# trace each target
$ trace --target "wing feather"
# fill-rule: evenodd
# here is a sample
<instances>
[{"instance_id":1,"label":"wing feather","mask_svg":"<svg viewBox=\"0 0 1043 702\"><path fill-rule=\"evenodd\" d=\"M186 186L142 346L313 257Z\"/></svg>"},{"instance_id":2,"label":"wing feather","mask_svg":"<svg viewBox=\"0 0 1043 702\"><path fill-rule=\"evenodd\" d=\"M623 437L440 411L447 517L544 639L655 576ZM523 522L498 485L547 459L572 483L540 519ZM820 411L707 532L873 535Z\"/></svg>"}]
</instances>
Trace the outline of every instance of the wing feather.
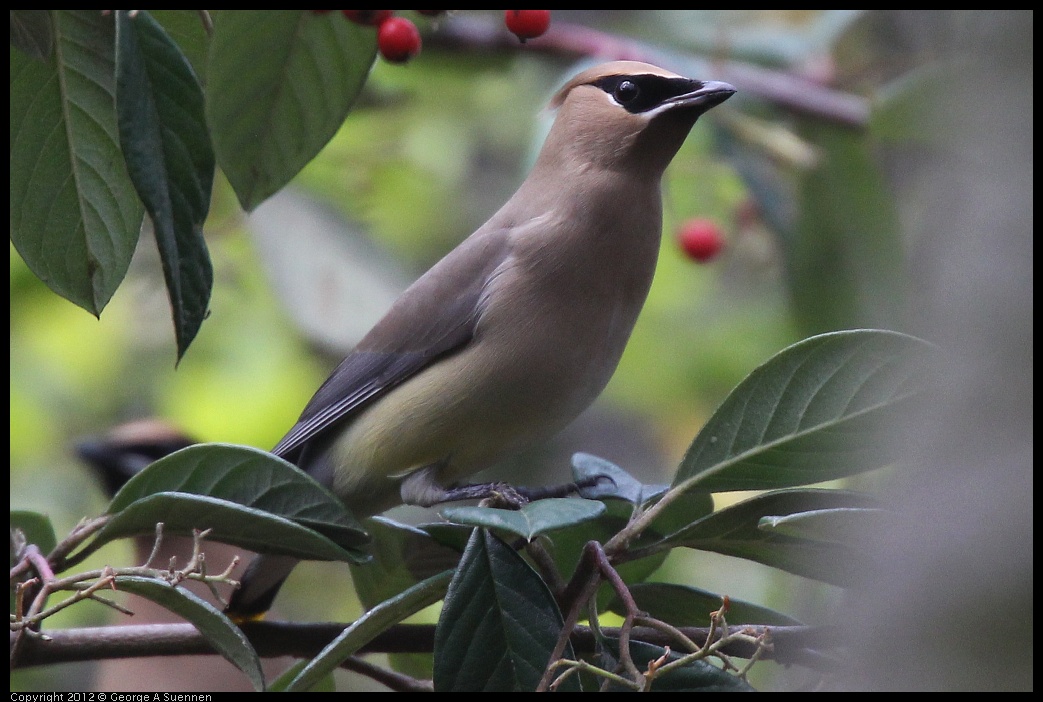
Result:
<instances>
[{"instance_id":1,"label":"wing feather","mask_svg":"<svg viewBox=\"0 0 1043 702\"><path fill-rule=\"evenodd\" d=\"M510 253L507 230L483 228L447 255L405 291L386 314L320 387L304 409L298 421L271 452L295 462L307 444L326 435L328 431L346 421L373 401L443 357L461 349L473 338L480 315L487 283Z\"/></svg>"}]
</instances>

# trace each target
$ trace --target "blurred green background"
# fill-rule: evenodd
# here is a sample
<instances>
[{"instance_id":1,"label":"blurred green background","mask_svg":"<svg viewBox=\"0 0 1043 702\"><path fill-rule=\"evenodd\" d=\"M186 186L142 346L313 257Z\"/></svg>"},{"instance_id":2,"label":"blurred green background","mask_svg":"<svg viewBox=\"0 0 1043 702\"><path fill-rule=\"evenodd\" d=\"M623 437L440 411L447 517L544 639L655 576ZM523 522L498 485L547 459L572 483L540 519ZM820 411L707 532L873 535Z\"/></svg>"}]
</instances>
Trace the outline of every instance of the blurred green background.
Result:
<instances>
[{"instance_id":1,"label":"blurred green background","mask_svg":"<svg viewBox=\"0 0 1043 702\"><path fill-rule=\"evenodd\" d=\"M935 229L934 208L975 197L946 188L930 173L975 164L973 153L951 161L937 155L977 139L991 94L1031 96L1031 13L874 13L839 11L554 11L554 23L597 29L662 55L664 66L693 77L729 80L740 93L699 121L664 181L664 235L656 283L618 371L597 404L553 442L493 470L521 484L562 482L574 450L598 454L651 481L667 482L693 436L731 388L774 353L813 332L868 326L912 331L943 344L964 339L971 325L990 319L1006 331L1031 322L1030 282L1009 292L1023 306L1000 306L1012 319L996 319L994 308L960 310L956 324L945 318L958 287L939 286L938 252L960 245L954 227ZM550 117L541 109L555 89L587 59L529 45L467 46L468 23L497 28L497 14L463 10L439 26L421 23L426 47L404 68L378 60L357 106L331 143L286 189L247 216L219 174L205 231L216 273L209 320L176 368L173 331L157 255L149 234L143 235L128 277L98 320L54 295L28 271L11 248L11 507L48 513L60 535L107 504L100 485L70 453L75 441L131 419L155 415L200 439L272 447L337 361L401 289L494 213L523 179ZM723 557L681 555L669 561L657 579L694 584L774 607L812 623L827 621L841 601L836 590ZM345 565L310 565L297 571L278 604L285 618L346 620L358 615ZM1015 191L994 194L1021 218L1002 222L1019 235L997 248L977 247L979 268L1031 254L1031 216ZM695 217L712 219L724 233L725 249L712 263L699 264L686 257L675 240L680 223ZM95 673L86 665L21 673L11 689L86 689ZM818 684L817 677L766 663L754 684L775 689ZM799 90L804 84L827 91L863 117L853 126L847 112L806 109L816 94ZM1015 158L1031 151L1031 99L1027 120L999 135ZM75 624L111 622L111 613L87 604ZM98 557L105 562L132 563L131 552L108 548ZM1007 84L986 79L1005 69Z\"/></svg>"}]
</instances>

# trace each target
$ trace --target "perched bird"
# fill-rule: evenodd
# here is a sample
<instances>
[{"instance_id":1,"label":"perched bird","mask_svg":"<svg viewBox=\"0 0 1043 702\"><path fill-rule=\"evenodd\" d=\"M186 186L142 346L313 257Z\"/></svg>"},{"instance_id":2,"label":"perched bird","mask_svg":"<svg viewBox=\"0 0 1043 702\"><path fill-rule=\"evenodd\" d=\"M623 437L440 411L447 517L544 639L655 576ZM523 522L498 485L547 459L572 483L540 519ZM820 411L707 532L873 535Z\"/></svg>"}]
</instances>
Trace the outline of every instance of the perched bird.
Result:
<instances>
[{"instance_id":1,"label":"perched bird","mask_svg":"<svg viewBox=\"0 0 1043 702\"><path fill-rule=\"evenodd\" d=\"M316 392L296 423L272 451L328 485L359 518L375 514L401 503L425 505L488 494L487 486L452 486L513 451L564 428L599 395L615 370L649 290L656 265L662 225L661 177L699 116L735 93L727 83L689 79L643 62L611 62L584 71L567 82L550 101L556 117L531 173L507 203L476 231L409 287ZM286 557L262 556L252 564L228 608L232 614L246 618L266 610L295 561Z\"/></svg>"},{"instance_id":2,"label":"perched bird","mask_svg":"<svg viewBox=\"0 0 1043 702\"><path fill-rule=\"evenodd\" d=\"M92 670L93 690L109 692L130 691L246 691L254 689L249 682L230 662L219 656L165 656L161 658L126 658L98 661ZM104 434L84 439L76 444L75 453L100 479L108 497L112 497L132 478L153 462L195 443L194 439L163 420L148 417L113 427ZM158 546L153 535L135 538L136 561L140 564L150 560L154 568L183 567L193 555L193 540L189 537L166 534ZM144 597L129 593L124 605L134 613L134 623L142 625L184 622L176 613ZM216 542L206 542L203 547L212 572L219 572L242 552L240 548ZM215 606L221 606L211 588L189 578L179 585ZM278 675L274 664L271 672Z\"/></svg>"},{"instance_id":3,"label":"perched bird","mask_svg":"<svg viewBox=\"0 0 1043 702\"><path fill-rule=\"evenodd\" d=\"M196 441L171 425L158 419L141 419L114 427L105 435L81 440L75 447L76 454L91 467L102 481L109 497L114 496L127 481L153 462L183 448L193 445Z\"/></svg>"}]
</instances>

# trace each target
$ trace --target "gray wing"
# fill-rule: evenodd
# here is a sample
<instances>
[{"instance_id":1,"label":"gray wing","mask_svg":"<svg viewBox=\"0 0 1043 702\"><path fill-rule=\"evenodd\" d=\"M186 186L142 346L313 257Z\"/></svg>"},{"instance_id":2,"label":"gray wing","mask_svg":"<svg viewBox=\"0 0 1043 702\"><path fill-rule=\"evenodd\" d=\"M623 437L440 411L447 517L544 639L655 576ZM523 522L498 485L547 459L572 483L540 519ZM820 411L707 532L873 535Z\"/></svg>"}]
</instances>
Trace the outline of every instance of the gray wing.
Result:
<instances>
[{"instance_id":1,"label":"gray wing","mask_svg":"<svg viewBox=\"0 0 1043 702\"><path fill-rule=\"evenodd\" d=\"M325 435L329 430L345 421L368 404L439 359L464 347L473 337L479 317L483 290L491 275L509 254L508 236L505 230L487 231L479 230L441 260L403 293L388 312L331 374L305 407L298 421L273 449L273 453L295 463L308 443Z\"/></svg>"}]
</instances>

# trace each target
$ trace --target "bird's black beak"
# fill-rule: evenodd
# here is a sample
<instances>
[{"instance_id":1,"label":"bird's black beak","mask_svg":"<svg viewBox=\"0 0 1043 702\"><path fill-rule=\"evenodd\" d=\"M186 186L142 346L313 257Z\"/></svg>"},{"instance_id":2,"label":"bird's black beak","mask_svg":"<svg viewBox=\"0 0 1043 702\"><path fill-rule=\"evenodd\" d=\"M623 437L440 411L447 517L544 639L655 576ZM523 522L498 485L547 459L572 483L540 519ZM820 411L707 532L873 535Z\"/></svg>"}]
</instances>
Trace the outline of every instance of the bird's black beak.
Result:
<instances>
[{"instance_id":1,"label":"bird's black beak","mask_svg":"<svg viewBox=\"0 0 1043 702\"><path fill-rule=\"evenodd\" d=\"M664 103L675 105L679 107L697 107L704 112L724 102L737 92L733 86L727 83L719 81L692 81L699 86L692 91L675 96Z\"/></svg>"}]
</instances>

